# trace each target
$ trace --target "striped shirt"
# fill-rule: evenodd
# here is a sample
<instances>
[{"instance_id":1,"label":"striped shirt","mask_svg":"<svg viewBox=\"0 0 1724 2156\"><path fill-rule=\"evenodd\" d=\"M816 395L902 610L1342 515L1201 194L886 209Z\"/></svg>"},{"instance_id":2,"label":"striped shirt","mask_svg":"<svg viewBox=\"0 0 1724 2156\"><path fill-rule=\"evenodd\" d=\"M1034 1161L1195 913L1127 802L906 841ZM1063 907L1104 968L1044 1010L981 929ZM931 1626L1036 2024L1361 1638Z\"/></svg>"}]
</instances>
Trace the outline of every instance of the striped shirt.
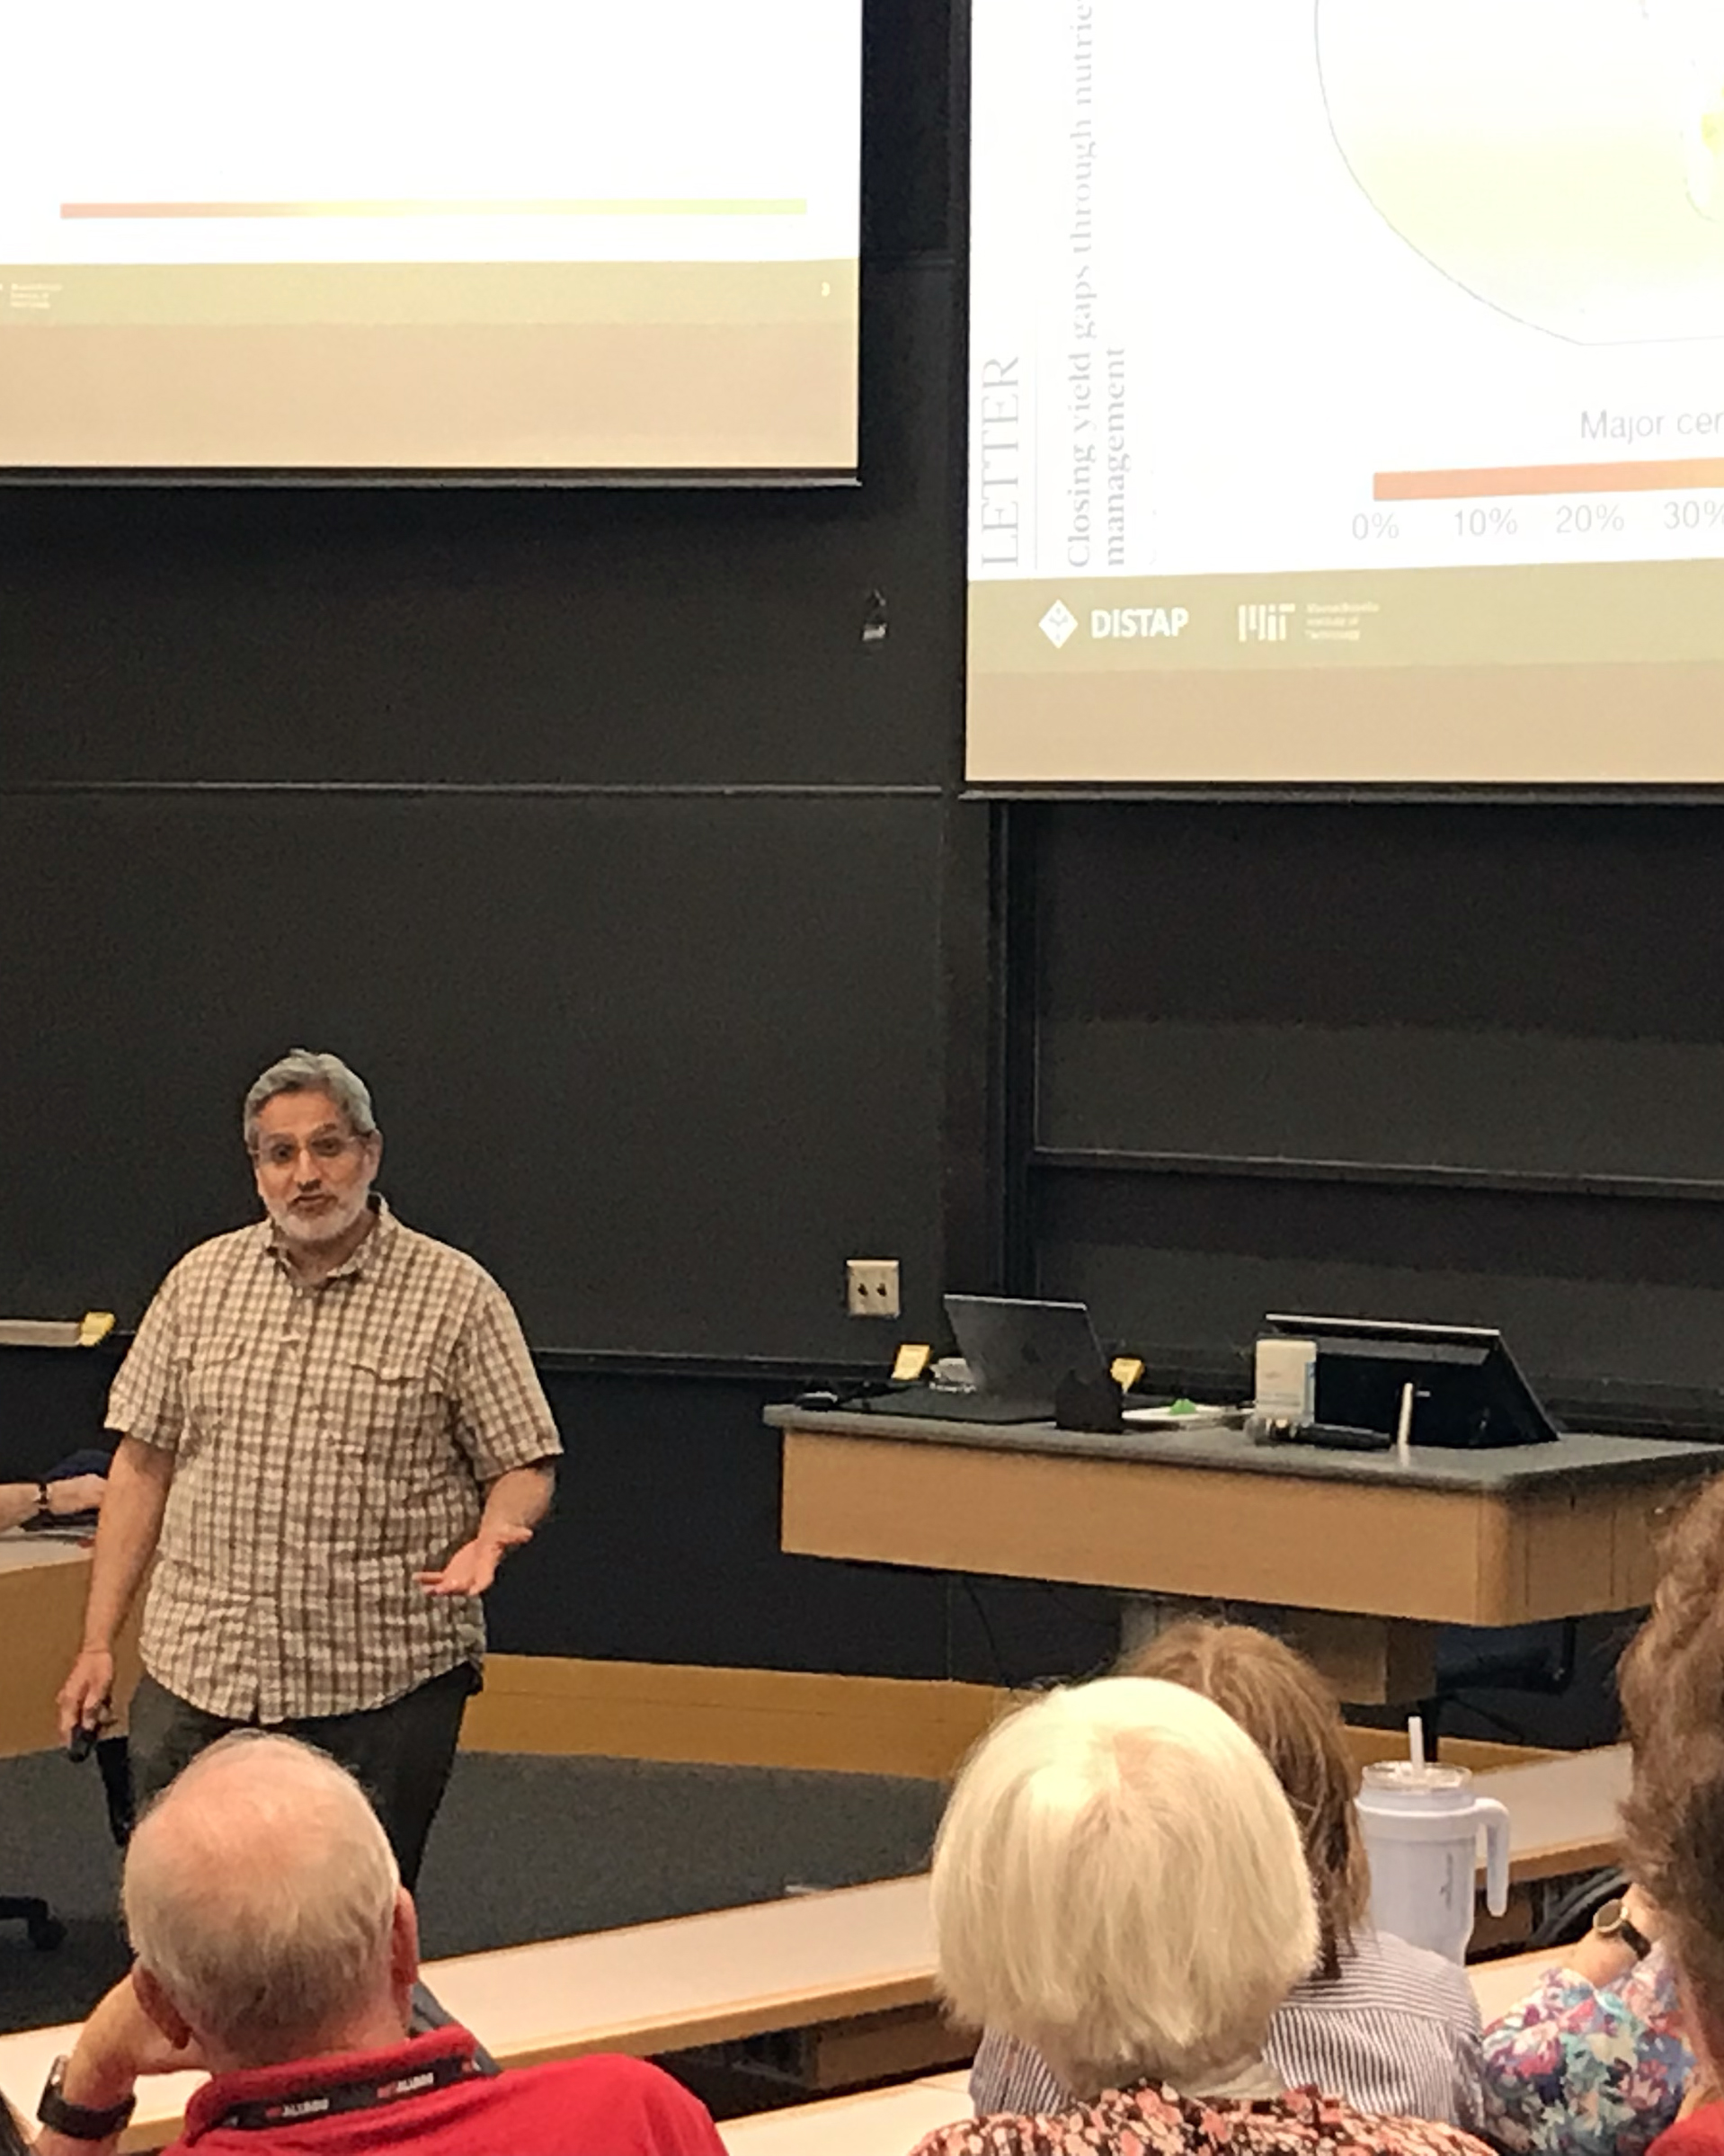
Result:
<instances>
[{"instance_id":1,"label":"striped shirt","mask_svg":"<svg viewBox=\"0 0 1724 2156\"><path fill-rule=\"evenodd\" d=\"M265 1724L375 1707L484 1653L484 1622L476 1598L428 1596L413 1574L440 1567L475 1530L489 1482L561 1452L561 1443L513 1311L499 1287L474 1260L404 1226L375 1198L376 1224L351 1257L313 1287L297 1278L267 1221L202 1243L173 1268L147 1312L110 1395L107 1426L174 1457L141 1634L143 1664L172 1693L212 1715Z\"/></svg>"},{"instance_id":2,"label":"striped shirt","mask_svg":"<svg viewBox=\"0 0 1724 2156\"><path fill-rule=\"evenodd\" d=\"M1289 2088L1312 2086L1368 2114L1426 2118L1479 2133L1482 2123L1480 2037L1477 2005L1464 1971L1443 1957L1389 1935L1360 1929L1334 1979L1313 1973L1293 1991L1272 2019L1265 2046L1265 2058ZM1062 2111L1074 2100L1036 2051L992 2029L984 2035L971 2073L971 2094L977 2114Z\"/></svg>"}]
</instances>

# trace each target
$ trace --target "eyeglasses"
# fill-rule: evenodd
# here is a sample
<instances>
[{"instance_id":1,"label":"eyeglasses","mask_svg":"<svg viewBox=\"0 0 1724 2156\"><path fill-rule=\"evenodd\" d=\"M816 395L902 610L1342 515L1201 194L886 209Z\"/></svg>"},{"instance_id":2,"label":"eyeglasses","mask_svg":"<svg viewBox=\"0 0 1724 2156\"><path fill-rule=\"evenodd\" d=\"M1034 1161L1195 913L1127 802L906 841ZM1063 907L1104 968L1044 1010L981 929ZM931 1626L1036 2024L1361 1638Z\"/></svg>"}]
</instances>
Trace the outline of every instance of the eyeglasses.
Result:
<instances>
[{"instance_id":1,"label":"eyeglasses","mask_svg":"<svg viewBox=\"0 0 1724 2156\"><path fill-rule=\"evenodd\" d=\"M278 1171L296 1165L303 1151L316 1163L333 1164L363 1146L365 1140L354 1135L322 1131L303 1143L284 1135L261 1139L253 1149L253 1156L260 1164Z\"/></svg>"}]
</instances>

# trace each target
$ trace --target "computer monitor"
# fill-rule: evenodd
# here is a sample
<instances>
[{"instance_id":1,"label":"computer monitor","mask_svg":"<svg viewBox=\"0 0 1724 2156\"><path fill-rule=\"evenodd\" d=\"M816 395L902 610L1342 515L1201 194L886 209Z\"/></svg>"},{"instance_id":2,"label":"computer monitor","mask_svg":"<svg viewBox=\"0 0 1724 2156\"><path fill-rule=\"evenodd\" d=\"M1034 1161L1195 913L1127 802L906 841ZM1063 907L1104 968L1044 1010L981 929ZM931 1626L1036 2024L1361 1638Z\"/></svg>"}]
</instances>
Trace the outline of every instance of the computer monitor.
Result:
<instances>
[{"instance_id":1,"label":"computer monitor","mask_svg":"<svg viewBox=\"0 0 1724 2156\"><path fill-rule=\"evenodd\" d=\"M1560 1432L1542 1406L1498 1331L1489 1328L1426 1324L1402 1321L1270 1314L1265 1323L1275 1333L1317 1343L1316 1411L1318 1421L1396 1432L1404 1387L1409 1381L1417 1388L1410 1440L1419 1445L1454 1448L1496 1448L1554 1440Z\"/></svg>"},{"instance_id":2,"label":"computer monitor","mask_svg":"<svg viewBox=\"0 0 1724 2156\"><path fill-rule=\"evenodd\" d=\"M979 1395L1038 1407L1052 1415L1061 1385L1071 1378L1087 1387L1109 1384L1109 1368L1093 1329L1086 1304L947 1294L943 1300L952 1329Z\"/></svg>"}]
</instances>

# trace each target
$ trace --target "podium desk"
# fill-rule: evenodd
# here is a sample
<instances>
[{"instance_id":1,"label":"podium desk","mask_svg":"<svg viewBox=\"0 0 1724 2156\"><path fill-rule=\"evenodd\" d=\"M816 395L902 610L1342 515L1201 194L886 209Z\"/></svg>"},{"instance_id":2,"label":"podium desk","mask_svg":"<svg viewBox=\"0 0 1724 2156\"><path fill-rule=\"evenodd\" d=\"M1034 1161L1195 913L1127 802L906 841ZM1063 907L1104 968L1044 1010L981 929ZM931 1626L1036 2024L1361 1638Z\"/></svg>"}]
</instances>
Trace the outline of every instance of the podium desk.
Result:
<instances>
[{"instance_id":1,"label":"podium desk","mask_svg":"<svg viewBox=\"0 0 1724 2156\"><path fill-rule=\"evenodd\" d=\"M1633 1608L1648 1602L1655 1576L1657 1516L1693 1483L1724 1469L1724 1448L1702 1442L1573 1435L1542 1445L1477 1451L1412 1447L1407 1456L1256 1446L1236 1429L1132 1429L1109 1436L1060 1431L1050 1425L990 1425L775 1407L765 1417L783 1433L782 1548L795 1554L1105 1586L1177 1604L1243 1603L1285 1614L1280 1624L1351 1700L1408 1701L1428 1693L1435 1627L1444 1623L1489 1627Z\"/></svg>"}]
</instances>

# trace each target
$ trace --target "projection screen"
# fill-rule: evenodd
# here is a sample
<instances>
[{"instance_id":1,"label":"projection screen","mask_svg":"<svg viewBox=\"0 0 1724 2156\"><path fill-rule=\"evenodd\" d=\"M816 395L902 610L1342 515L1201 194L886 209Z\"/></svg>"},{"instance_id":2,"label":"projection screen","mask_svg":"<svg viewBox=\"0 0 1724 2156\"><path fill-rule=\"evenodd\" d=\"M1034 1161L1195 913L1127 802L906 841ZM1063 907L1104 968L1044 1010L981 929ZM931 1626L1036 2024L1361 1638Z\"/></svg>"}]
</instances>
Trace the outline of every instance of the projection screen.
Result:
<instances>
[{"instance_id":1,"label":"projection screen","mask_svg":"<svg viewBox=\"0 0 1724 2156\"><path fill-rule=\"evenodd\" d=\"M980 785L1712 785L1724 781L1724 6L1713 0L973 0L968 775Z\"/></svg>"},{"instance_id":2,"label":"projection screen","mask_svg":"<svg viewBox=\"0 0 1724 2156\"><path fill-rule=\"evenodd\" d=\"M200 0L18 0L0 19L6 114L0 134L0 477L62 472L849 474L856 460L861 0L661 0L651 8L547 0L304 0L289 12Z\"/></svg>"}]
</instances>

